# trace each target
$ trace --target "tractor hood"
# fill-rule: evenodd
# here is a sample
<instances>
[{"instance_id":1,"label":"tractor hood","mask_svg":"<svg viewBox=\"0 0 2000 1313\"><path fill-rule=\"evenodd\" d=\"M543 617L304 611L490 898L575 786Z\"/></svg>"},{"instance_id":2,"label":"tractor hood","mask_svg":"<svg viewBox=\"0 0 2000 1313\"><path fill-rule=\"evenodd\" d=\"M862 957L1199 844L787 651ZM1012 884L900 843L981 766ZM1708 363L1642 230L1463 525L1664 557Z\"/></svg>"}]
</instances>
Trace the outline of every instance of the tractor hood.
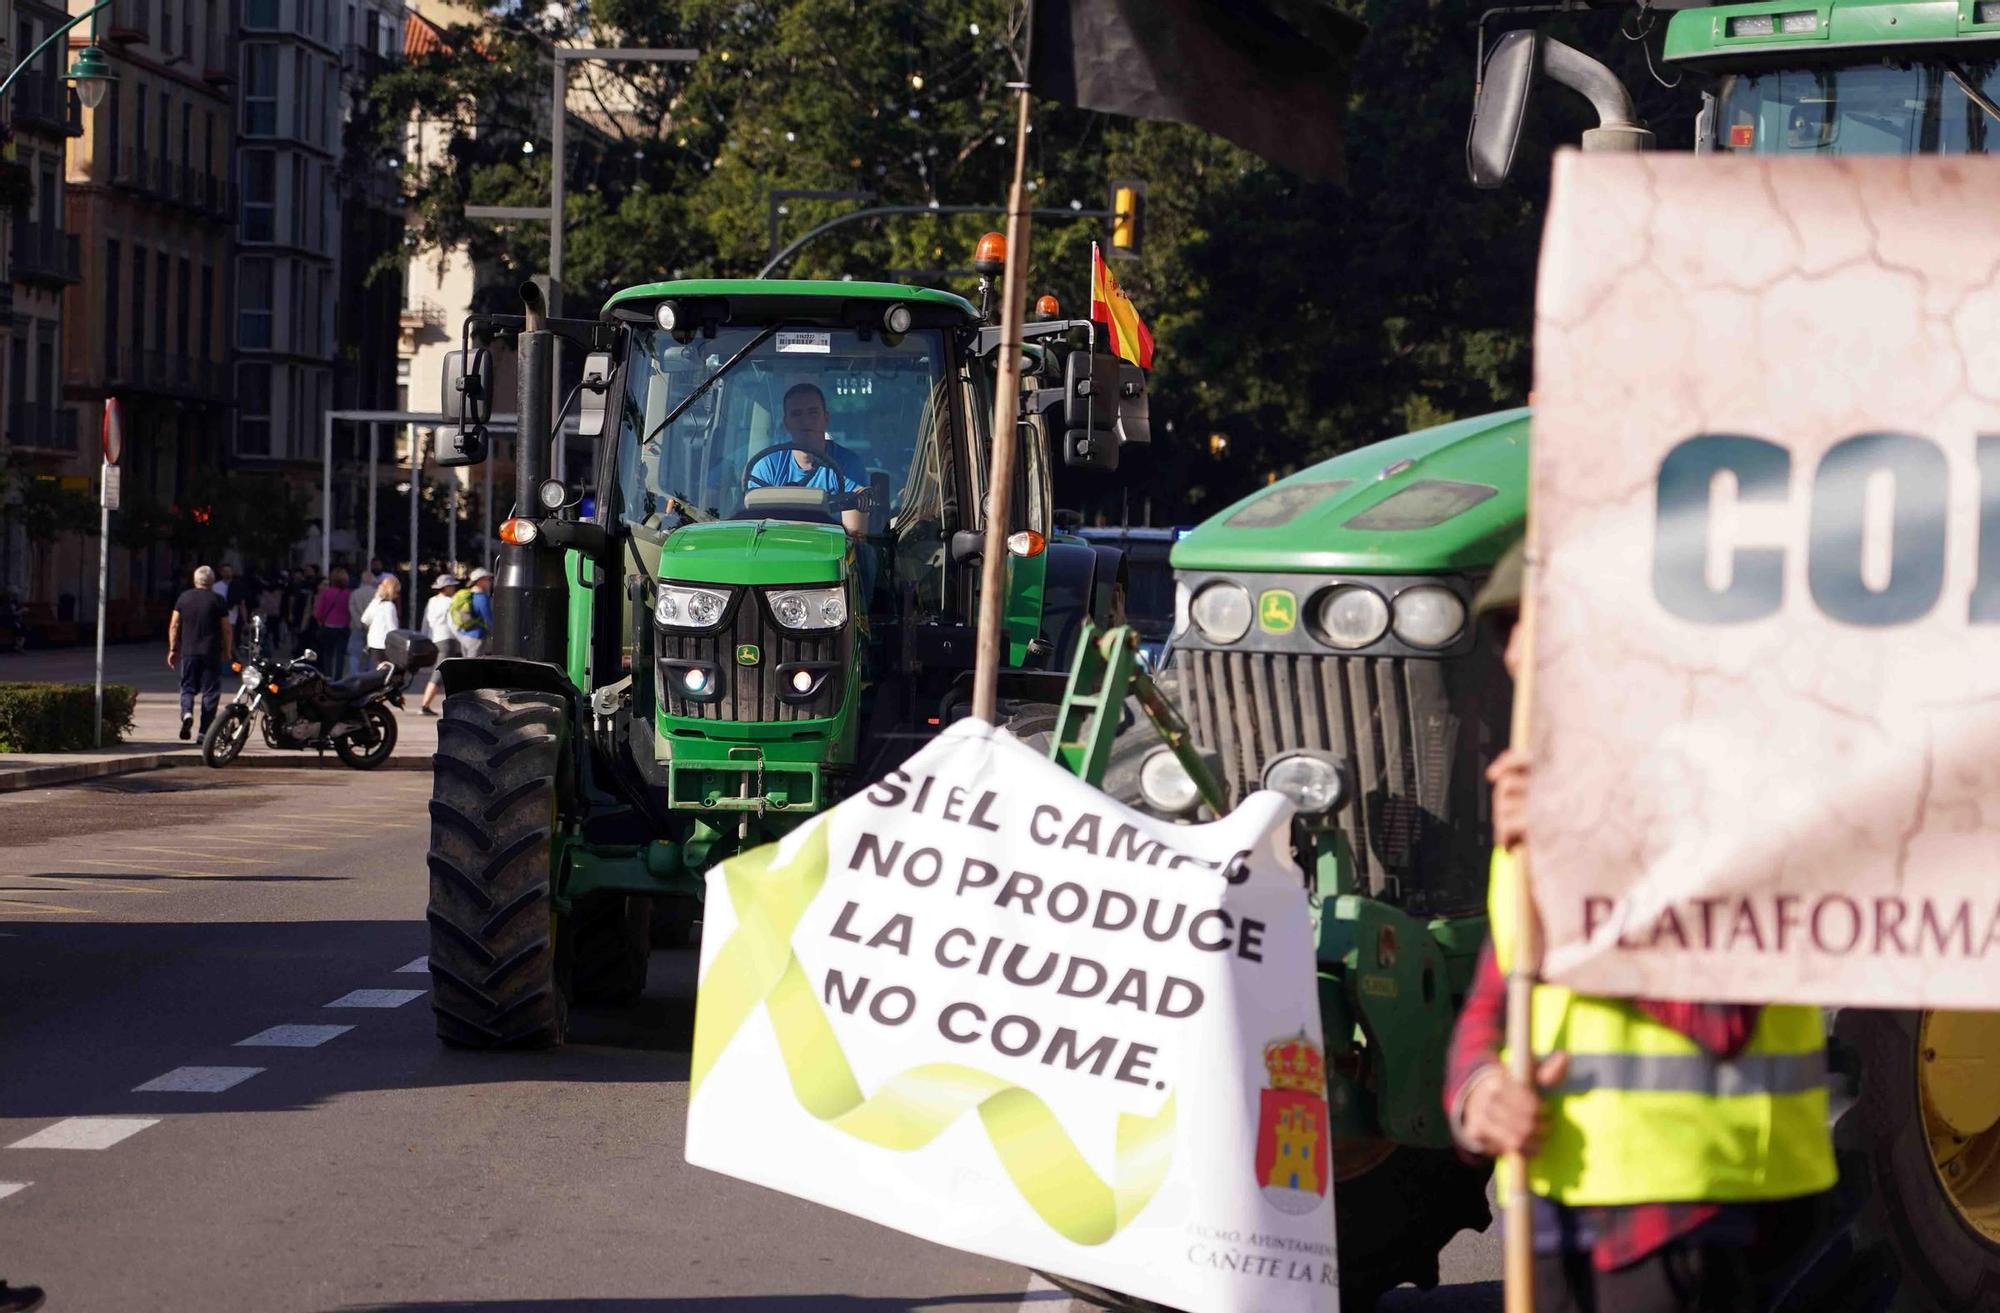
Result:
<instances>
[{"instance_id":1,"label":"tractor hood","mask_svg":"<svg viewBox=\"0 0 2000 1313\"><path fill-rule=\"evenodd\" d=\"M770 520L733 520L684 525L667 536L660 551L659 572L661 579L679 582L752 585L834 583L843 579L842 564L849 550L848 536L840 526Z\"/></svg>"},{"instance_id":2,"label":"tractor hood","mask_svg":"<svg viewBox=\"0 0 2000 1313\"><path fill-rule=\"evenodd\" d=\"M1528 409L1522 408L1455 422L1380 442L1317 464L1235 503L1188 534L1172 550L1175 569L1410 574L1489 567L1523 531L1526 505Z\"/></svg>"}]
</instances>

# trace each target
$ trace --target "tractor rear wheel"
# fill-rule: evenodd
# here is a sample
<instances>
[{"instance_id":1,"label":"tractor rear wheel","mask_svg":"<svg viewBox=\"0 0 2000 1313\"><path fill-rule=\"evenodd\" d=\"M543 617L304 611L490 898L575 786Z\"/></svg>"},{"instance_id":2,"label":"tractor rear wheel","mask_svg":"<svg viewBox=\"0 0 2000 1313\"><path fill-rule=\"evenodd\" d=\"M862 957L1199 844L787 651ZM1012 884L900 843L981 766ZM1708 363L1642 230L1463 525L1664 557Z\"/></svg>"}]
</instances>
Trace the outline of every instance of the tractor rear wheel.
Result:
<instances>
[{"instance_id":1,"label":"tractor rear wheel","mask_svg":"<svg viewBox=\"0 0 2000 1313\"><path fill-rule=\"evenodd\" d=\"M448 1045L478 1049L549 1046L561 1042L566 1020L555 920L550 900L551 862L566 711L563 698L546 693L481 689L452 694L445 703L434 760L429 910L432 999L438 1035Z\"/></svg>"},{"instance_id":2,"label":"tractor rear wheel","mask_svg":"<svg viewBox=\"0 0 2000 1313\"><path fill-rule=\"evenodd\" d=\"M620 1006L636 1001L645 988L651 948L653 901L649 896L601 893L578 900L566 921L570 997L580 1005Z\"/></svg>"},{"instance_id":3,"label":"tractor rear wheel","mask_svg":"<svg viewBox=\"0 0 2000 1313\"><path fill-rule=\"evenodd\" d=\"M1963 1313L2000 1308L2000 1080L2000 1016L1990 1013L1941 1013L1840 1009L1831 1018L1835 1068L1860 1074L1858 1098L1836 1111L1832 1130L1841 1179L1825 1224L1809 1246L1814 1256L1776 1308L1783 1313L1830 1310L1836 1313Z\"/></svg>"}]
</instances>

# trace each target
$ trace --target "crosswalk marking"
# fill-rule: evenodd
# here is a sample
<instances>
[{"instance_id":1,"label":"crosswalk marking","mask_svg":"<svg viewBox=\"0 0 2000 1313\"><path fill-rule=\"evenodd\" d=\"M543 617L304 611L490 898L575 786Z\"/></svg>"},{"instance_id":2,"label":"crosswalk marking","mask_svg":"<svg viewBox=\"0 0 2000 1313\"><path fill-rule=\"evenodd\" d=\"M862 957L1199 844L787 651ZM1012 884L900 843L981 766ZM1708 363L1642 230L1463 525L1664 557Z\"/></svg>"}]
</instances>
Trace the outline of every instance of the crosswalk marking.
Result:
<instances>
[{"instance_id":1,"label":"crosswalk marking","mask_svg":"<svg viewBox=\"0 0 2000 1313\"><path fill-rule=\"evenodd\" d=\"M330 1008L396 1008L423 996L426 991L411 989L357 989L323 1006Z\"/></svg>"},{"instance_id":2,"label":"crosswalk marking","mask_svg":"<svg viewBox=\"0 0 2000 1313\"><path fill-rule=\"evenodd\" d=\"M396 969L395 974L414 973L423 973L428 971L428 955L415 958L410 962Z\"/></svg>"},{"instance_id":3,"label":"crosswalk marking","mask_svg":"<svg viewBox=\"0 0 2000 1313\"><path fill-rule=\"evenodd\" d=\"M0 1182L0 1200L27 1188L33 1182Z\"/></svg>"},{"instance_id":4,"label":"crosswalk marking","mask_svg":"<svg viewBox=\"0 0 2000 1313\"><path fill-rule=\"evenodd\" d=\"M271 1027L236 1043L236 1047L275 1047L306 1048L315 1047L355 1028L350 1025L286 1024Z\"/></svg>"},{"instance_id":5,"label":"crosswalk marking","mask_svg":"<svg viewBox=\"0 0 2000 1313\"><path fill-rule=\"evenodd\" d=\"M132 1092L189 1093L219 1093L238 1085L265 1070L259 1067L208 1066L182 1066L135 1087Z\"/></svg>"},{"instance_id":6,"label":"crosswalk marking","mask_svg":"<svg viewBox=\"0 0 2000 1313\"><path fill-rule=\"evenodd\" d=\"M113 1117L73 1117L59 1121L44 1129L6 1146L10 1150L39 1149L78 1150L101 1150L106 1149L159 1122L159 1118Z\"/></svg>"}]
</instances>

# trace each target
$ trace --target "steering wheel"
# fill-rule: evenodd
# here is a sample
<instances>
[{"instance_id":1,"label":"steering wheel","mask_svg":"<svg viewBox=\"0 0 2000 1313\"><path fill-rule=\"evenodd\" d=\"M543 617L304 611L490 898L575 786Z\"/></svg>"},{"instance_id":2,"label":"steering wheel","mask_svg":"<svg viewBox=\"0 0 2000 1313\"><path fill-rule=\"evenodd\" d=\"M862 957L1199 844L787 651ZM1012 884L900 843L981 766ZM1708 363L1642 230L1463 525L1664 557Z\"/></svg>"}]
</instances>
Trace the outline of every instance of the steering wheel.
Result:
<instances>
[{"instance_id":1,"label":"steering wheel","mask_svg":"<svg viewBox=\"0 0 2000 1313\"><path fill-rule=\"evenodd\" d=\"M774 484L756 477L755 472L764 461L774 453L803 452L818 465L823 465L833 469L837 475L844 479L845 475L831 459L829 453L816 453L801 444L793 442L783 442L768 446L752 455L746 462L743 479L743 487L745 491L768 487L804 486L802 484ZM827 505L834 510L850 509L858 506L867 493L863 490L829 493Z\"/></svg>"}]
</instances>

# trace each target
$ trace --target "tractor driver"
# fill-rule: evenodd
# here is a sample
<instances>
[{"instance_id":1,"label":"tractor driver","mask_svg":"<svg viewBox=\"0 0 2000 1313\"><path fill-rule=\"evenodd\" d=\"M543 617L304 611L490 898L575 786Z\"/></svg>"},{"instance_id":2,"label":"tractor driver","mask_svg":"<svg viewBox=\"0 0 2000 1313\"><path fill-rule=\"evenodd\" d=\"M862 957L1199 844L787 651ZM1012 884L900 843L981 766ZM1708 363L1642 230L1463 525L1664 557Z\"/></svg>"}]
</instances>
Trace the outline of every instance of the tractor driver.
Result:
<instances>
[{"instance_id":1,"label":"tractor driver","mask_svg":"<svg viewBox=\"0 0 2000 1313\"><path fill-rule=\"evenodd\" d=\"M816 384L802 382L790 387L783 397L783 427L792 445L772 451L755 464L746 478L746 487L810 487L824 490L835 504L841 505L841 522L850 536L859 537L866 533L866 510L858 502L868 494L868 475L864 462L851 451L827 438L829 411L824 394Z\"/></svg>"}]
</instances>

